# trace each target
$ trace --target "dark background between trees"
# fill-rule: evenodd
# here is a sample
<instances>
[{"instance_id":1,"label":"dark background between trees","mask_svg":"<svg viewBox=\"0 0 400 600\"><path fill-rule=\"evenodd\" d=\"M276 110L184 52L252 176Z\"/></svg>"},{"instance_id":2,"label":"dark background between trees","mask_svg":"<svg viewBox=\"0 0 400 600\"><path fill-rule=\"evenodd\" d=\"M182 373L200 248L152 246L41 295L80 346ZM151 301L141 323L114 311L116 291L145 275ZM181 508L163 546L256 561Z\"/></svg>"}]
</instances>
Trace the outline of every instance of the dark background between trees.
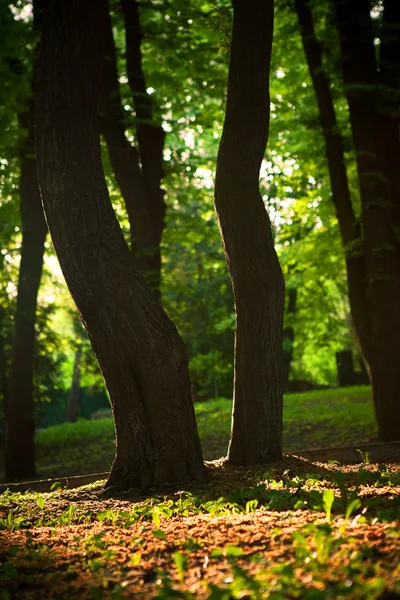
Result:
<instances>
[{"instance_id":1,"label":"dark background between trees","mask_svg":"<svg viewBox=\"0 0 400 600\"><path fill-rule=\"evenodd\" d=\"M213 185L217 168L216 206L236 295L237 318L235 416L229 457L235 463L260 462L279 455L281 389L337 384L336 352L351 350L357 372L349 374L349 384L370 375L381 440L397 439L400 407L397 341L400 333L399 162L400 7L395 0L374 3L363 0L315 2L301 0L253 3L233 2L237 18L231 38L232 10L230 3L160 2L111 1L91 8L73 2L53 16L39 0L30 3L0 4L1 141L0 146L0 233L2 245L0 336L0 387L7 430L5 452L9 480L34 476L34 417L43 402L55 403L60 393L71 388L69 403L74 403L73 387L101 388L102 380L54 254L40 206L35 158L40 160L39 174L47 221L66 281L85 323L111 397L119 445L109 485L149 485L170 479L202 477L201 458L191 400L232 395L235 312L230 282L213 207ZM267 152L269 39L273 10L275 17L270 74L270 127ZM272 240L286 281L285 324L282 333L283 287ZM169 445L160 441L164 430L170 430ZM74 51L60 50L60 38ZM37 147L34 151L35 103ZM69 419L77 410L69 404ZM231 63L226 106L229 57Z\"/></svg>"}]
</instances>

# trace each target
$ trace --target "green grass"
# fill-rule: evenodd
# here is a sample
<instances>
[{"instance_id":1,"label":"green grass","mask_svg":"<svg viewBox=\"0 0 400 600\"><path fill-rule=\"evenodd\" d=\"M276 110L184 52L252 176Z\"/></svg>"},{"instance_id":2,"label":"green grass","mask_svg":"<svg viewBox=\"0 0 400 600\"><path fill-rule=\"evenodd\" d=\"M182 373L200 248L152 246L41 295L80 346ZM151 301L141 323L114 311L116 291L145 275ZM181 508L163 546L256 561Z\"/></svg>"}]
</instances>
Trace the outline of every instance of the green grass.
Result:
<instances>
[{"instance_id":1,"label":"green grass","mask_svg":"<svg viewBox=\"0 0 400 600\"><path fill-rule=\"evenodd\" d=\"M374 439L377 433L370 388L366 386L361 387L320 390L298 394L287 394L284 399L284 449L288 451L319 447L349 444L358 444ZM47 477L109 471L115 452L114 429L112 419L103 418L95 420L83 420L73 424L68 423L47 428L37 435L37 461L39 476ZM205 458L209 460L223 456L226 452L229 439L232 403L229 399L217 398L217 399L195 404L196 415Z\"/></svg>"}]
</instances>

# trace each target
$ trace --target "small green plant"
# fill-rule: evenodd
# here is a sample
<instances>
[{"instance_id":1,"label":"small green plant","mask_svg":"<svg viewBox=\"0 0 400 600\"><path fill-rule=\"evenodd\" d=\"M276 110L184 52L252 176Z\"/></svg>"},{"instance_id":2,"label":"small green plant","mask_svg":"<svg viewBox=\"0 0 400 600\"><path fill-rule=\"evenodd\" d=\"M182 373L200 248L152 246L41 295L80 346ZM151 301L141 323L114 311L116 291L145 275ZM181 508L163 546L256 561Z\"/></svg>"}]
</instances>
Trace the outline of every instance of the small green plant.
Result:
<instances>
[{"instance_id":1,"label":"small green plant","mask_svg":"<svg viewBox=\"0 0 400 600\"><path fill-rule=\"evenodd\" d=\"M152 531L152 535L157 538L163 540L167 540L165 532L159 529L157 529Z\"/></svg>"},{"instance_id":2,"label":"small green plant","mask_svg":"<svg viewBox=\"0 0 400 600\"><path fill-rule=\"evenodd\" d=\"M61 515L56 521L59 526L69 525L72 524L76 516L76 508L74 505L70 505Z\"/></svg>"},{"instance_id":3,"label":"small green plant","mask_svg":"<svg viewBox=\"0 0 400 600\"><path fill-rule=\"evenodd\" d=\"M4 529L9 531L11 532L20 529L24 524L24 518L22 517L15 517L13 513L9 512L6 518L0 518L0 529Z\"/></svg>"},{"instance_id":4,"label":"small green plant","mask_svg":"<svg viewBox=\"0 0 400 600\"><path fill-rule=\"evenodd\" d=\"M120 516L118 512L119 511L112 511L111 509L107 509L107 510L100 512L97 514L97 518L101 523L109 521L109 522L114 523L113 524L117 522Z\"/></svg>"},{"instance_id":5,"label":"small green plant","mask_svg":"<svg viewBox=\"0 0 400 600\"><path fill-rule=\"evenodd\" d=\"M329 523L331 519L331 509L335 498L333 490L329 489L323 491L322 497L323 505L326 514L326 518Z\"/></svg>"},{"instance_id":6,"label":"small green plant","mask_svg":"<svg viewBox=\"0 0 400 600\"><path fill-rule=\"evenodd\" d=\"M36 501L40 509L42 510L44 509L45 501L43 497L44 496L39 495L36 497Z\"/></svg>"},{"instance_id":7,"label":"small green plant","mask_svg":"<svg viewBox=\"0 0 400 600\"><path fill-rule=\"evenodd\" d=\"M177 570L179 579L182 584L184 581L185 575L187 568L188 561L186 556L182 552L176 551L172 556L175 566Z\"/></svg>"},{"instance_id":8,"label":"small green plant","mask_svg":"<svg viewBox=\"0 0 400 600\"><path fill-rule=\"evenodd\" d=\"M360 449L357 449L357 451L360 455L363 463L367 465L371 464L370 463L371 452L364 452Z\"/></svg>"}]
</instances>

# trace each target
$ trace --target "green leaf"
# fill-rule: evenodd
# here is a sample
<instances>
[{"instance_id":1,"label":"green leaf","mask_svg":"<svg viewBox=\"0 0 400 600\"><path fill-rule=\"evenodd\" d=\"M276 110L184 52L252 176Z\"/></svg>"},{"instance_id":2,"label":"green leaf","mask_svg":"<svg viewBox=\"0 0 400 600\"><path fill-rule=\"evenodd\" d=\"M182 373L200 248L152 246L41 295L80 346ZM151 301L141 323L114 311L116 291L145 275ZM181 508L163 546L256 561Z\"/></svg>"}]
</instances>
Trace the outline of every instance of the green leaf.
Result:
<instances>
[{"instance_id":1,"label":"green leaf","mask_svg":"<svg viewBox=\"0 0 400 600\"><path fill-rule=\"evenodd\" d=\"M41 510L43 510L45 502L43 496L38 496L36 499L38 505Z\"/></svg>"},{"instance_id":2,"label":"green leaf","mask_svg":"<svg viewBox=\"0 0 400 600\"><path fill-rule=\"evenodd\" d=\"M243 550L239 547L231 545L227 545L225 549L225 553L226 557L236 557L241 556L244 554Z\"/></svg>"},{"instance_id":3,"label":"green leaf","mask_svg":"<svg viewBox=\"0 0 400 600\"><path fill-rule=\"evenodd\" d=\"M351 514L356 510L361 507L361 501L357 498L355 498L347 505L345 513L345 518L346 520L350 518Z\"/></svg>"},{"instance_id":4,"label":"green leaf","mask_svg":"<svg viewBox=\"0 0 400 600\"><path fill-rule=\"evenodd\" d=\"M258 506L258 500L256 499L251 500L247 501L245 509L245 513L248 514L255 511Z\"/></svg>"},{"instance_id":5,"label":"green leaf","mask_svg":"<svg viewBox=\"0 0 400 600\"><path fill-rule=\"evenodd\" d=\"M131 566L136 566L140 563L142 555L140 552L137 552L133 554L130 559L129 562Z\"/></svg>"},{"instance_id":6,"label":"green leaf","mask_svg":"<svg viewBox=\"0 0 400 600\"><path fill-rule=\"evenodd\" d=\"M335 498L333 490L329 489L325 490L322 495L323 505L326 515L327 520L330 521L331 517L331 509Z\"/></svg>"},{"instance_id":7,"label":"green leaf","mask_svg":"<svg viewBox=\"0 0 400 600\"><path fill-rule=\"evenodd\" d=\"M158 528L160 524L160 513L158 508L156 507L155 507L152 512L152 518L154 525Z\"/></svg>"},{"instance_id":8,"label":"green leaf","mask_svg":"<svg viewBox=\"0 0 400 600\"><path fill-rule=\"evenodd\" d=\"M162 530L158 529L152 531L152 535L157 538L163 540L167 540L166 535Z\"/></svg>"},{"instance_id":9,"label":"green leaf","mask_svg":"<svg viewBox=\"0 0 400 600\"><path fill-rule=\"evenodd\" d=\"M218 548L210 552L209 555L210 558L218 558L224 555L222 550Z\"/></svg>"},{"instance_id":10,"label":"green leaf","mask_svg":"<svg viewBox=\"0 0 400 600\"><path fill-rule=\"evenodd\" d=\"M173 554L173 559L178 572L178 575L181 582L185 581L184 580L185 573L187 568L187 557L182 553L178 551Z\"/></svg>"}]
</instances>

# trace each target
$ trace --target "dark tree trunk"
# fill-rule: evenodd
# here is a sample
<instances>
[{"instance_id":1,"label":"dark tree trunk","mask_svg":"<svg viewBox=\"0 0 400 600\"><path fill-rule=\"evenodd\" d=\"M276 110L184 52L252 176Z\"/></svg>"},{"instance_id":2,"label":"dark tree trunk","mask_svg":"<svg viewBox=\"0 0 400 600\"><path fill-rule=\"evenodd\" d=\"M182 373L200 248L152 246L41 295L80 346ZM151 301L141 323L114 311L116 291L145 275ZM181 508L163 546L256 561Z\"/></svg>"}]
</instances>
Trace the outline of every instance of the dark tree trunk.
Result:
<instances>
[{"instance_id":1,"label":"dark tree trunk","mask_svg":"<svg viewBox=\"0 0 400 600\"><path fill-rule=\"evenodd\" d=\"M161 126L154 123L152 100L147 92L145 78L142 66L141 43L142 38L137 1L133 0L120 0L124 15L126 36L126 59L128 80L133 96L136 115L136 129L142 168L143 180L148 205L152 218L154 234L158 245L158 253L161 269L161 261L159 248L164 227L165 206L164 199L164 192L160 186L163 174L163 150L165 139L165 132Z\"/></svg>"},{"instance_id":2,"label":"dark tree trunk","mask_svg":"<svg viewBox=\"0 0 400 600\"><path fill-rule=\"evenodd\" d=\"M379 109L380 125L379 129L380 133L379 141L380 145L380 152L384 155L385 169L385 174L390 186L390 192L398 253L400 253L400 137L400 10L400 2L396 0L385 0L384 5L381 34L379 82L383 91Z\"/></svg>"},{"instance_id":3,"label":"dark tree trunk","mask_svg":"<svg viewBox=\"0 0 400 600\"><path fill-rule=\"evenodd\" d=\"M5 433L5 481L12 481L29 478L35 475L35 455L34 436L35 432L34 413L34 373L33 369L35 346L35 329L37 298L43 263L44 246L47 230L42 208L36 172L36 161L34 157L33 130L33 109L24 124L30 128L22 153L20 193L22 230L22 240L16 311L15 315L11 362L8 376Z\"/></svg>"},{"instance_id":4,"label":"dark tree trunk","mask_svg":"<svg viewBox=\"0 0 400 600\"><path fill-rule=\"evenodd\" d=\"M48 2L45 13L38 79L36 140L39 178L45 212L55 248L67 283L89 335L93 349L98 359L111 398L116 432L116 455L107 485L116 489L139 487L143 489L204 477L204 468L191 397L186 350L177 330L162 309L144 280L129 250L111 205L102 170L97 114L106 5L98 0L64 0L58 3Z\"/></svg>"},{"instance_id":5,"label":"dark tree trunk","mask_svg":"<svg viewBox=\"0 0 400 600\"><path fill-rule=\"evenodd\" d=\"M82 356L82 352L81 348L78 348L75 353L72 378L71 387L69 391L67 402L66 416L65 418L66 422L76 422L78 413L80 393L81 388L80 385L81 374L80 365Z\"/></svg>"},{"instance_id":6,"label":"dark tree trunk","mask_svg":"<svg viewBox=\"0 0 400 600\"><path fill-rule=\"evenodd\" d=\"M29 110L19 116L21 129L28 132L26 137L21 143L20 207L22 231L22 244L21 248L17 298L10 366L8 375L5 414L5 440L4 445L5 481L13 481L35 477L35 459L34 374L35 330L37 300L43 265L44 246L47 233L47 228L43 212L37 178L34 144L34 104L32 100ZM41 27L41 2L37 0L34 3L34 27Z\"/></svg>"},{"instance_id":7,"label":"dark tree trunk","mask_svg":"<svg viewBox=\"0 0 400 600\"><path fill-rule=\"evenodd\" d=\"M273 0L233 0L234 15L225 122L218 157L215 190L215 204L233 286L237 319L235 346L234 402L231 439L228 454L229 461L233 464L245 465L271 462L280 459L282 454L282 404L281 371L284 294L284 282L278 259L274 249L270 223L259 189L259 171L267 143L269 128L269 73L273 25Z\"/></svg>"},{"instance_id":8,"label":"dark tree trunk","mask_svg":"<svg viewBox=\"0 0 400 600\"><path fill-rule=\"evenodd\" d=\"M7 337L5 330L6 310L0 305L0 399L2 400L3 412L5 418L5 412L7 393L7 361L5 349L6 341Z\"/></svg>"},{"instance_id":9,"label":"dark tree trunk","mask_svg":"<svg viewBox=\"0 0 400 600\"><path fill-rule=\"evenodd\" d=\"M287 392L289 388L289 380L293 356L294 334L294 326L287 326L283 331L283 345L282 368L282 386L283 392ZM287 291L288 300L287 315L294 315L296 311L297 297L297 291L296 287L288 290Z\"/></svg>"},{"instance_id":10,"label":"dark tree trunk","mask_svg":"<svg viewBox=\"0 0 400 600\"><path fill-rule=\"evenodd\" d=\"M101 129L107 144L112 167L126 205L130 225L131 239L131 249L135 256L138 266L156 295L160 296L161 264L160 245L163 226L163 218L161 224L154 218L152 207L152 200L145 177L144 163L140 164L138 151L126 138L125 130L126 116L123 109L120 95L116 53L110 17L107 12L107 21L105 33L105 56L103 74L101 117ZM152 153L148 162L162 163L164 134L162 131L162 141L160 146L152 149ZM160 184L162 172L161 167L154 180L155 186L160 192ZM140 58L140 37L138 50ZM138 138L140 126L137 126ZM162 208L164 206L161 195Z\"/></svg>"},{"instance_id":11,"label":"dark tree trunk","mask_svg":"<svg viewBox=\"0 0 400 600\"><path fill-rule=\"evenodd\" d=\"M342 139L339 131L329 80L323 64L322 48L316 37L311 9L307 0L295 0L295 5L298 17L304 50L315 92L324 139L328 167L333 200L338 220L342 243L345 251L348 288L352 319L361 351L367 364L369 364L370 346L370 330L366 292L365 258L360 224L354 213L346 169Z\"/></svg>"},{"instance_id":12,"label":"dark tree trunk","mask_svg":"<svg viewBox=\"0 0 400 600\"><path fill-rule=\"evenodd\" d=\"M362 209L362 221L365 244L365 258L367 285L366 293L371 331L370 354L368 358L372 381L374 402L380 437L384 442L399 439L400 405L400 355L398 351L398 341L400 337L400 258L395 226L397 199L392 192L396 186L392 186L385 145L381 139L382 118L381 113L381 98L378 87L379 79L377 69L369 0L334 0L335 12L340 39L342 73L349 107L351 126L356 154Z\"/></svg>"}]
</instances>

